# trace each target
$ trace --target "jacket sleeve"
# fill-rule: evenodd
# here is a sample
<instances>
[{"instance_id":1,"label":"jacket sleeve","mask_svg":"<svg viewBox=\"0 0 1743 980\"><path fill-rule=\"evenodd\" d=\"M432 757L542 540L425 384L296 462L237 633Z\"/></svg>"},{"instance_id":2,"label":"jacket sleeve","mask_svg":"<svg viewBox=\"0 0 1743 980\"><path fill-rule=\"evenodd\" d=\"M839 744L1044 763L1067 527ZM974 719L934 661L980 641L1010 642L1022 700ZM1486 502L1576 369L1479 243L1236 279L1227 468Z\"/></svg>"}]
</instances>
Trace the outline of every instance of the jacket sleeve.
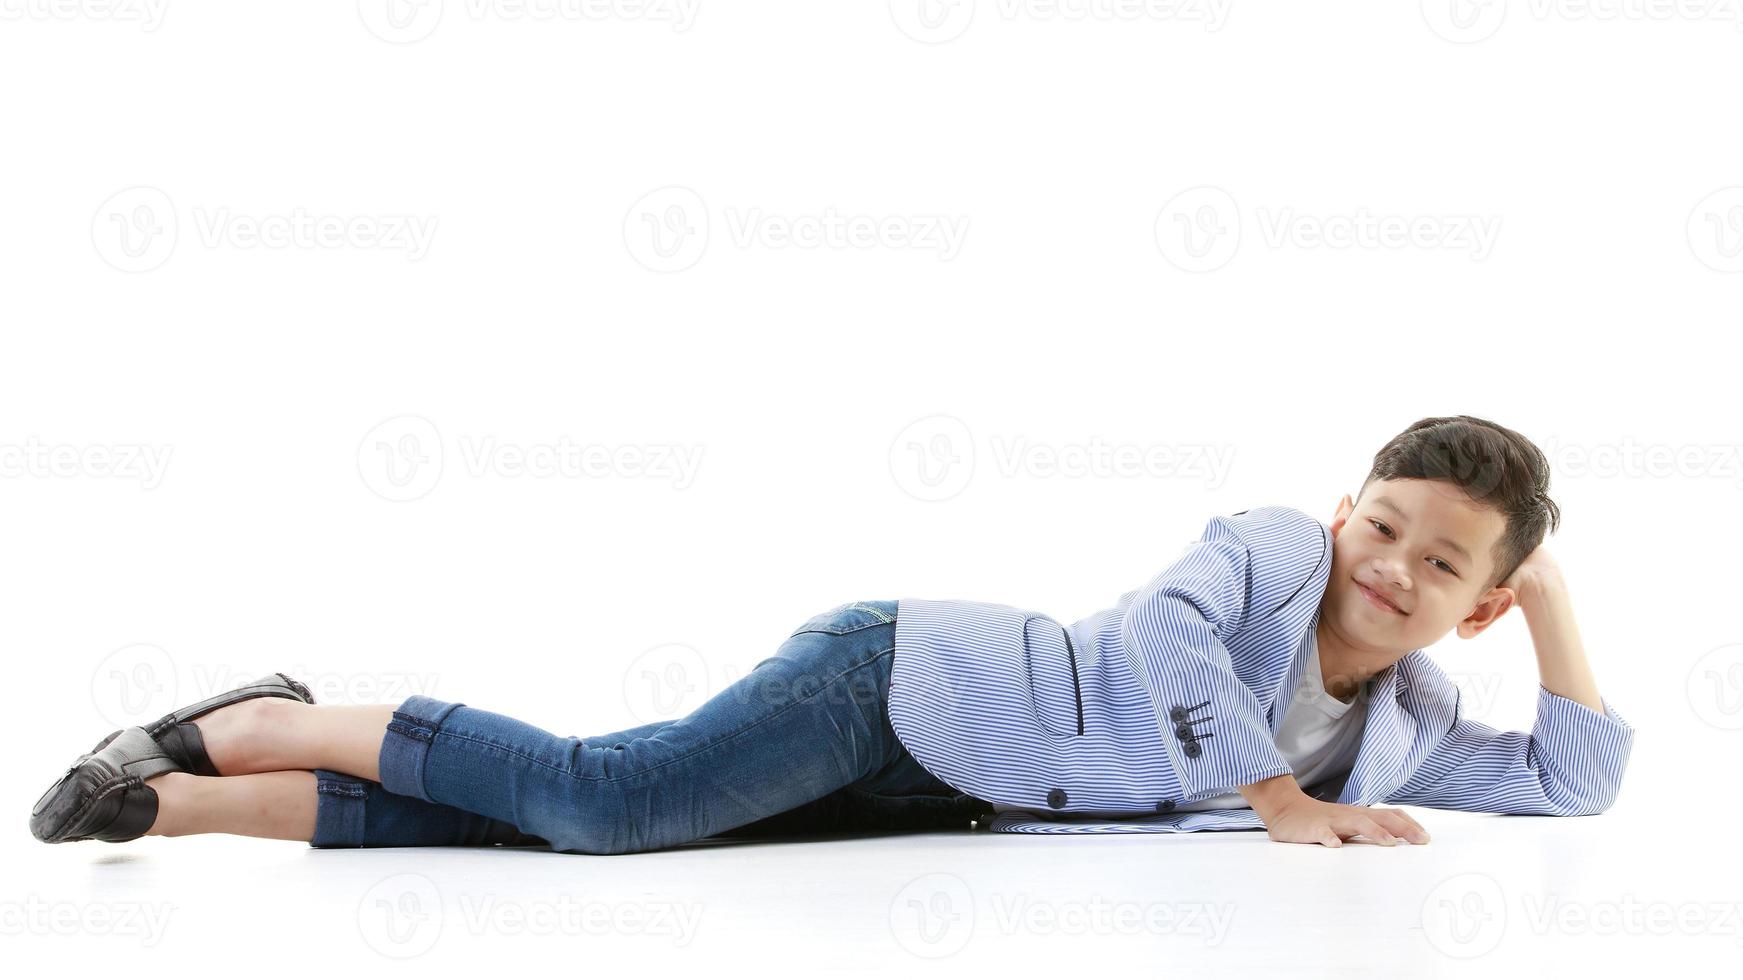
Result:
<instances>
[{"instance_id":1,"label":"jacket sleeve","mask_svg":"<svg viewBox=\"0 0 1743 980\"><path fill-rule=\"evenodd\" d=\"M1211 519L1199 541L1189 545L1184 555L1135 596L1121 622L1122 645L1134 673L1148 689L1157 712L1161 737L1187 803L1235 790L1239 787L1293 771L1274 743L1264 711L1255 693L1239 678L1226 643L1257 617L1266 616L1295 597L1329 557L1324 528L1317 520L1291 507L1267 507Z\"/></svg>"},{"instance_id":2,"label":"jacket sleeve","mask_svg":"<svg viewBox=\"0 0 1743 980\"><path fill-rule=\"evenodd\" d=\"M1535 724L1531 733L1498 730L1486 724L1455 715L1454 723L1404 785L1387 797L1389 802L1480 812L1568 816L1601 813L1615 801L1631 750L1635 731L1604 698L1602 714L1578 702L1553 694L1539 684Z\"/></svg>"}]
</instances>

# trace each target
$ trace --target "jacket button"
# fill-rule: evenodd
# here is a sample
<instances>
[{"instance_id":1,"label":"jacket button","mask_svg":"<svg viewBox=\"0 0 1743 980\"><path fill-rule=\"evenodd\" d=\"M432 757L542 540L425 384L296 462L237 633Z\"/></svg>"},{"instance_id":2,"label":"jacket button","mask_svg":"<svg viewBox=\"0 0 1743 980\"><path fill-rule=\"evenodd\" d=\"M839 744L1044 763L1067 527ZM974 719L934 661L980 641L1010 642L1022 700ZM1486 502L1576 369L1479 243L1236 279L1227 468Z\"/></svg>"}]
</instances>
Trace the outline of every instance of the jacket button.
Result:
<instances>
[{"instance_id":1,"label":"jacket button","mask_svg":"<svg viewBox=\"0 0 1743 980\"><path fill-rule=\"evenodd\" d=\"M1198 758L1202 752L1199 741L1194 740L1186 742L1184 749L1184 754L1190 758Z\"/></svg>"},{"instance_id":2,"label":"jacket button","mask_svg":"<svg viewBox=\"0 0 1743 980\"><path fill-rule=\"evenodd\" d=\"M1156 804L1156 808L1157 812L1165 813L1171 811L1175 808L1175 802L1171 799L1164 799Z\"/></svg>"},{"instance_id":3,"label":"jacket button","mask_svg":"<svg viewBox=\"0 0 1743 980\"><path fill-rule=\"evenodd\" d=\"M1047 797L1047 801L1050 807L1057 809L1063 807L1067 800L1067 794L1061 789L1055 788L1050 790Z\"/></svg>"},{"instance_id":4,"label":"jacket button","mask_svg":"<svg viewBox=\"0 0 1743 980\"><path fill-rule=\"evenodd\" d=\"M1169 716L1171 720L1178 723L1184 720L1189 715L1182 706L1173 706L1170 711Z\"/></svg>"},{"instance_id":5,"label":"jacket button","mask_svg":"<svg viewBox=\"0 0 1743 980\"><path fill-rule=\"evenodd\" d=\"M1175 728L1174 732L1178 739L1189 741L1195 739L1195 733L1189 725L1181 724Z\"/></svg>"}]
</instances>

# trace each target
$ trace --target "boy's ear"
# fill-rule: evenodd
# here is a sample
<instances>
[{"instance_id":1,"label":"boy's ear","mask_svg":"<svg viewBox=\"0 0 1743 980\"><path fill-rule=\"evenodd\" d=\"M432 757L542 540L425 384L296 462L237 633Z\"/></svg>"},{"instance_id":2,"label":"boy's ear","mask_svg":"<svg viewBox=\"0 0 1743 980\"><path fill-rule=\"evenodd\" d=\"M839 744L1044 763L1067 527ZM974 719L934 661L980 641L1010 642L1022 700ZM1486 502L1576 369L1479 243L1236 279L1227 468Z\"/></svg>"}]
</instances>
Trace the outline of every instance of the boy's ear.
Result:
<instances>
[{"instance_id":1,"label":"boy's ear","mask_svg":"<svg viewBox=\"0 0 1743 980\"><path fill-rule=\"evenodd\" d=\"M1335 511L1330 527L1331 534L1335 537L1341 528L1347 521L1353 510L1353 502L1351 497L1346 494L1340 500Z\"/></svg>"},{"instance_id":2,"label":"boy's ear","mask_svg":"<svg viewBox=\"0 0 1743 980\"><path fill-rule=\"evenodd\" d=\"M1476 604L1470 613L1456 627L1460 638L1471 639L1485 630L1516 604L1516 594L1512 589L1500 586L1496 586L1488 591Z\"/></svg>"}]
</instances>

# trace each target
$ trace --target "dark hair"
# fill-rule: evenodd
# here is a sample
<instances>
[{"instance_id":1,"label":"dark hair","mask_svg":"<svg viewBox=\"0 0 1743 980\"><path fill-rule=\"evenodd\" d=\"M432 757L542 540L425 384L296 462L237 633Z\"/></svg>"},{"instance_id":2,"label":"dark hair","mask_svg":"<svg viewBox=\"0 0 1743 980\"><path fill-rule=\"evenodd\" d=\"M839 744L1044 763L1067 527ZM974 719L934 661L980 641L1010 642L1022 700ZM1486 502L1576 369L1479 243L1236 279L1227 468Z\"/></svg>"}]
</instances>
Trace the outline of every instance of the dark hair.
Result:
<instances>
[{"instance_id":1,"label":"dark hair","mask_svg":"<svg viewBox=\"0 0 1743 980\"><path fill-rule=\"evenodd\" d=\"M1421 418L1386 444L1377 454L1357 499L1374 480L1423 479L1452 483L1473 500L1505 517L1503 533L1491 552L1496 571L1483 591L1505 581L1543 540L1547 532L1559 528L1559 507L1547 495L1550 471L1546 456L1534 443L1517 432L1483 419L1465 416Z\"/></svg>"}]
</instances>

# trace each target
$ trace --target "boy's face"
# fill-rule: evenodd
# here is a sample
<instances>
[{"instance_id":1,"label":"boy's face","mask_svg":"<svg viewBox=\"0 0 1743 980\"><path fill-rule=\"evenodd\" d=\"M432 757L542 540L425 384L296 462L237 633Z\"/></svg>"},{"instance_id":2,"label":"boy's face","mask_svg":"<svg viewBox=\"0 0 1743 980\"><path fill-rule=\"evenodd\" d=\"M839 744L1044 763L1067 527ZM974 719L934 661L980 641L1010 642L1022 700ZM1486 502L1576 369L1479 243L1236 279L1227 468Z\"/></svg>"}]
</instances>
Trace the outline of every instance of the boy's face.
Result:
<instances>
[{"instance_id":1,"label":"boy's face","mask_svg":"<svg viewBox=\"0 0 1743 980\"><path fill-rule=\"evenodd\" d=\"M1491 553L1506 527L1503 516L1474 502L1453 484L1430 480L1375 480L1366 488L1358 505L1345 494L1329 527L1334 537L1334 563L1321 604L1321 619L1348 647L1389 664L1414 650L1432 645L1455 626L1464 639L1476 636L1513 604L1512 590L1485 587L1496 570ZM1397 608L1384 608L1363 592L1366 585Z\"/></svg>"}]
</instances>

